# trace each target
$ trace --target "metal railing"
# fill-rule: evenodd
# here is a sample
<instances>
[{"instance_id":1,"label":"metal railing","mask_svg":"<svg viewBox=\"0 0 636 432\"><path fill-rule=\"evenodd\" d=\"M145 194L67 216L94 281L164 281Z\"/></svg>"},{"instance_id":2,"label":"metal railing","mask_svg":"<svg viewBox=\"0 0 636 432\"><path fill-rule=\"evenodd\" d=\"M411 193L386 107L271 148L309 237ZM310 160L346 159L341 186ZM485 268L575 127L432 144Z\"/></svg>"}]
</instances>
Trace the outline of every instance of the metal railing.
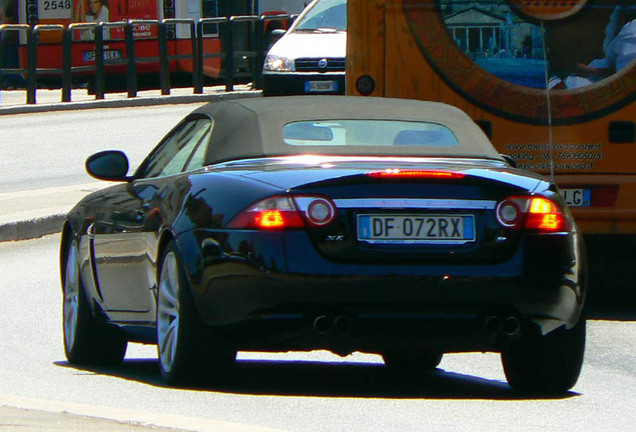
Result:
<instances>
[{"instance_id":1,"label":"metal railing","mask_svg":"<svg viewBox=\"0 0 636 432\"><path fill-rule=\"evenodd\" d=\"M73 77L78 74L93 76L91 85L96 99L103 99L106 91L106 78L112 65L125 66L126 89L130 98L136 97L138 90L138 77L137 66L146 63L158 64L159 85L162 95L169 95L171 90L171 62L182 60L192 61L192 87L195 94L203 94L204 64L206 59L219 58L221 67L218 76L211 77L225 83L225 91L233 91L238 78L249 78L256 88L262 88L262 68L267 48L265 28L267 23L273 21L284 21L287 27L296 16L287 15L269 16L240 16L193 19L133 20L99 23L72 23L67 26L52 24L30 26L25 24L0 24L0 37L5 32L17 32L19 39L26 40L26 61L22 60L23 67L0 68L0 76L15 74L25 77L27 104L35 104L38 85L38 75L59 76L61 83L61 102L70 102ZM56 40L61 40L62 52L61 67L52 68L38 66L38 48L47 44L40 43L43 33L55 33ZM123 41L125 49L120 58L113 59L105 57L105 45L115 42L122 42L122 39L104 39L104 33L112 29L123 29ZM94 64L73 65L73 46L78 43L92 43ZM190 53L170 54L169 45L176 41L177 27L181 30L186 29L187 37L180 36L178 41L191 41ZM141 57L137 55L137 42L142 41L156 43L157 56ZM135 37L134 26L155 27L157 37ZM204 40L219 37L221 48L219 52L204 52ZM78 32L88 33L90 38L78 40ZM218 34L210 35L206 29L218 29ZM242 33L237 36L238 28ZM237 45L238 36L241 42Z\"/></svg>"},{"instance_id":2,"label":"metal railing","mask_svg":"<svg viewBox=\"0 0 636 432\"><path fill-rule=\"evenodd\" d=\"M31 27L26 24L0 24L0 39L6 39L7 40L14 36L16 41L25 37L31 31ZM26 76L28 70L21 68L18 64L13 67L0 67L0 81L4 81L4 77L17 75L22 76ZM1 51L5 49L5 44L3 40L3 45L0 51L0 55L7 56L8 54Z\"/></svg>"}]
</instances>

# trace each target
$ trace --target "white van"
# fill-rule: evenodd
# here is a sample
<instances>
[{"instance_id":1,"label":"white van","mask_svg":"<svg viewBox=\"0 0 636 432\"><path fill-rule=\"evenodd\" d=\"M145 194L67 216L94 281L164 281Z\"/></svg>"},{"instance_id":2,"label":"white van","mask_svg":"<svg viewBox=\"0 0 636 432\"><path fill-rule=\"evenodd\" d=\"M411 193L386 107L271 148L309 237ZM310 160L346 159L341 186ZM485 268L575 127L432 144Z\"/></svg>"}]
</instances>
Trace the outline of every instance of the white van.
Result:
<instances>
[{"instance_id":1,"label":"white van","mask_svg":"<svg viewBox=\"0 0 636 432\"><path fill-rule=\"evenodd\" d=\"M304 10L287 32L271 48L266 56L263 71L263 95L326 94L345 94L345 69L347 17L346 0L314 0Z\"/></svg>"}]
</instances>

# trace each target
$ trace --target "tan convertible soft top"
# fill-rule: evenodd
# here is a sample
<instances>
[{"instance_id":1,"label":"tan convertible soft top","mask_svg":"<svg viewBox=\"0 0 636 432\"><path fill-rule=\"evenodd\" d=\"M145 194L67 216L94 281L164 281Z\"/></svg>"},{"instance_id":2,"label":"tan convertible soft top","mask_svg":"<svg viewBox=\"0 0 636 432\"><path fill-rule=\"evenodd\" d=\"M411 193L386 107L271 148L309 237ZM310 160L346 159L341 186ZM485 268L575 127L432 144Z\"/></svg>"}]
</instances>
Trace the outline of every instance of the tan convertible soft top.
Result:
<instances>
[{"instance_id":1,"label":"tan convertible soft top","mask_svg":"<svg viewBox=\"0 0 636 432\"><path fill-rule=\"evenodd\" d=\"M442 103L402 99L349 96L289 96L281 97L253 98L213 102L195 111L196 114L208 114L214 119L214 127L206 160L207 164L252 157L310 154L329 155L466 157L474 157L503 160L482 131L466 113L452 106ZM453 132L458 141L458 146L440 147L410 146L372 146L288 145L283 139L283 126L292 122L316 120L353 120L358 119L422 121L444 125Z\"/></svg>"}]
</instances>

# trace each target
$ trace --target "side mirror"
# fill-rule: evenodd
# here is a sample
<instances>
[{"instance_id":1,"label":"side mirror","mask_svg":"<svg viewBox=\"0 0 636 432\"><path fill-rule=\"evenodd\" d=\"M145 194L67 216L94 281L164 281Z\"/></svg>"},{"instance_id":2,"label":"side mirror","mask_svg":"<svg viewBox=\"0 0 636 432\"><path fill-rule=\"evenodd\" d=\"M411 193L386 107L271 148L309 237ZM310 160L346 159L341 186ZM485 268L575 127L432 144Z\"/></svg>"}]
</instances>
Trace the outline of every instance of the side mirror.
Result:
<instances>
[{"instance_id":1,"label":"side mirror","mask_svg":"<svg viewBox=\"0 0 636 432\"><path fill-rule=\"evenodd\" d=\"M509 165L514 168L517 168L518 166L516 160L510 156L505 154L501 154L501 155L508 165Z\"/></svg>"},{"instance_id":2,"label":"side mirror","mask_svg":"<svg viewBox=\"0 0 636 432\"><path fill-rule=\"evenodd\" d=\"M129 163L127 157L123 152L116 150L109 150L97 153L89 157L86 161L86 169L89 175L100 180L113 181L127 181L128 179L127 175L129 168Z\"/></svg>"}]
</instances>

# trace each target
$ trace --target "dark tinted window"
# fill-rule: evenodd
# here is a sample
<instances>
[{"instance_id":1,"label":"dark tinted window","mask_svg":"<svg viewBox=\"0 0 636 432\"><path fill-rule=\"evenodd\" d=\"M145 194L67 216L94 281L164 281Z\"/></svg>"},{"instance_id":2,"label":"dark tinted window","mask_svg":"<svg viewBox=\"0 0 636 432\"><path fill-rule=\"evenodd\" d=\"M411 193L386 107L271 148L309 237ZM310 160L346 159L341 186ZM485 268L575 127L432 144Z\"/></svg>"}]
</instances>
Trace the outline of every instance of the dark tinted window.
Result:
<instances>
[{"instance_id":1,"label":"dark tinted window","mask_svg":"<svg viewBox=\"0 0 636 432\"><path fill-rule=\"evenodd\" d=\"M141 169L137 176L139 178L147 178L160 177L177 174L181 172L194 170L203 166L203 159L212 128L212 121L207 118L201 118L184 123L161 143L142 165Z\"/></svg>"}]
</instances>

